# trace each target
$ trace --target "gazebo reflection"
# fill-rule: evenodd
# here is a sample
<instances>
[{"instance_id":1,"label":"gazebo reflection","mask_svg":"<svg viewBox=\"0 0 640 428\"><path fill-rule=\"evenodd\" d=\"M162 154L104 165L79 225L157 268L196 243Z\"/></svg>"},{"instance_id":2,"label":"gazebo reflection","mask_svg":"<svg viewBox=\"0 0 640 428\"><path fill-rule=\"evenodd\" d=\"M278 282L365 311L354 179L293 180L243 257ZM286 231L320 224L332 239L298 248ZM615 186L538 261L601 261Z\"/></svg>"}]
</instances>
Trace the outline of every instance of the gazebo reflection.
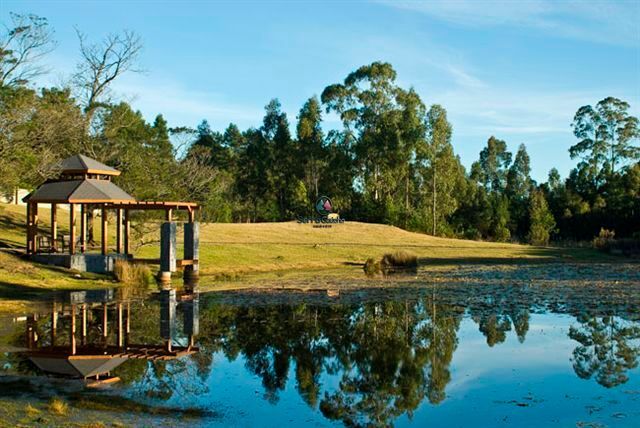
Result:
<instances>
[{"instance_id":1,"label":"gazebo reflection","mask_svg":"<svg viewBox=\"0 0 640 428\"><path fill-rule=\"evenodd\" d=\"M200 349L194 344L199 328L199 293L190 287L179 295L172 289L159 291L158 335L142 344L132 340L132 317L136 317L135 308L148 305L149 301L117 298L114 289L68 292L62 298L51 303L51 312L44 314L32 313L27 319L26 326L27 358L43 371L52 374L84 379L109 377L112 370L130 359L144 359L150 361L175 359L194 354ZM181 317L182 332L177 331ZM139 337L146 337L150 334L146 332Z\"/></svg>"}]
</instances>

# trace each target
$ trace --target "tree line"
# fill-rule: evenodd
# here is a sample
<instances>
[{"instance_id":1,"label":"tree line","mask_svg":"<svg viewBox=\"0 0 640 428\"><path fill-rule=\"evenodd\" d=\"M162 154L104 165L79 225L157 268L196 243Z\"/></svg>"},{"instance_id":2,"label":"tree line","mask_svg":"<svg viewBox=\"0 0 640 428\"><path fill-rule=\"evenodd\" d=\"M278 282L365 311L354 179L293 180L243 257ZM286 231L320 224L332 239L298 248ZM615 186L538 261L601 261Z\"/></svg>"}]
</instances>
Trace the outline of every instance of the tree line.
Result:
<instances>
[{"instance_id":1,"label":"tree line","mask_svg":"<svg viewBox=\"0 0 640 428\"><path fill-rule=\"evenodd\" d=\"M244 130L231 123L222 133L213 130L205 119L194 129L185 126L170 128L161 114L150 123L128 103L114 99L110 87L124 73L137 71L142 42L134 32L112 34L96 44L78 32L80 59L74 74L58 87L34 89L35 79L45 71L40 64L43 56L55 47L53 31L44 17L14 14L9 29L0 40L0 190L11 196L17 187L31 189L55 175L55 161L80 152L123 171L116 183L139 199L191 199L201 203L203 220L223 222L285 221L312 214L316 197L327 194L343 217L353 220L384 223L440 236L547 244L550 239L591 240L602 228L615 231L617 236L637 236L640 229L640 127L627 102L610 96L593 105L579 107L571 125L577 140L569 155L579 161L564 180L554 167L545 183L536 183L530 176L530 158L523 143L513 156L506 142L491 135L468 172L461 163L452 146L453 128L442 105L426 105L414 89L400 87L391 63L377 62L362 66L304 103L293 124L276 98L267 103L262 125ZM329 113L338 115L342 126L326 132L322 119Z\"/></svg>"}]
</instances>

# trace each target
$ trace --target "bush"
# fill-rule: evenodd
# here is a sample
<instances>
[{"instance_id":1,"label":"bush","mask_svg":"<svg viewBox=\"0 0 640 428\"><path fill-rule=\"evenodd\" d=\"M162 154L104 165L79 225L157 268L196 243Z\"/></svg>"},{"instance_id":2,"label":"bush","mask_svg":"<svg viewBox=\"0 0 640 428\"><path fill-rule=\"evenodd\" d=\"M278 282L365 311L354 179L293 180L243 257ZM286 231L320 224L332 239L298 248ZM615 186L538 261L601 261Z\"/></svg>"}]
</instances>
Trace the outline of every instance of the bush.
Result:
<instances>
[{"instance_id":1,"label":"bush","mask_svg":"<svg viewBox=\"0 0 640 428\"><path fill-rule=\"evenodd\" d=\"M594 248L607 251L611 243L615 237L615 231L604 229L606 228L601 228L599 234L593 239L592 243Z\"/></svg>"},{"instance_id":2,"label":"bush","mask_svg":"<svg viewBox=\"0 0 640 428\"><path fill-rule=\"evenodd\" d=\"M148 266L143 264L135 264L125 260L116 260L114 266L114 275L117 280L122 283L146 285L153 281L153 276Z\"/></svg>"},{"instance_id":3,"label":"bush","mask_svg":"<svg viewBox=\"0 0 640 428\"><path fill-rule=\"evenodd\" d=\"M388 268L395 267L414 268L418 265L417 261L417 257L413 254L403 251L397 251L399 252L385 254L381 260L381 264L383 268L388 267Z\"/></svg>"},{"instance_id":4,"label":"bush","mask_svg":"<svg viewBox=\"0 0 640 428\"><path fill-rule=\"evenodd\" d=\"M374 276L382 273L382 274L387 275L392 273L396 273L400 271L405 272L415 272L418 265L417 256L408 252L400 251L398 252L385 254L380 261L377 261L373 258L369 258L364 265L364 271L367 276Z\"/></svg>"}]
</instances>

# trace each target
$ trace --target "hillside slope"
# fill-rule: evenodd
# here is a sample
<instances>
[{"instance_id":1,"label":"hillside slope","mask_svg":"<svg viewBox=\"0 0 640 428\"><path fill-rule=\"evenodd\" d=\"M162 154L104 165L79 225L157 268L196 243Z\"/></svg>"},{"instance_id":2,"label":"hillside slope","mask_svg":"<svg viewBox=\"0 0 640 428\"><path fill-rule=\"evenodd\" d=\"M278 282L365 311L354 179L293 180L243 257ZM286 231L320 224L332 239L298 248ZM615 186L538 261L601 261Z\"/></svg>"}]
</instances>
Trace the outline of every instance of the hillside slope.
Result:
<instances>
[{"instance_id":1,"label":"hillside slope","mask_svg":"<svg viewBox=\"0 0 640 428\"><path fill-rule=\"evenodd\" d=\"M546 248L523 245L439 238L417 233L408 232L393 226L348 221L328 228L315 228L310 224L299 224L295 222L244 224L201 224L200 262L202 275L236 274L250 272L265 272L296 269L333 268L363 263L370 257L379 258L385 253L401 250L410 251L418 256L422 264L445 264L529 261L545 261L557 259L581 260L602 259L602 255L591 250ZM0 245L24 246L24 207L0 204ZM137 248L136 257L158 258L159 250L157 243ZM65 211L59 210L60 233L66 233L68 217ZM49 215L48 210L40 208L41 229L46 233ZM160 223L151 225L148 240L158 240ZM111 246L114 240L112 235Z\"/></svg>"}]
</instances>

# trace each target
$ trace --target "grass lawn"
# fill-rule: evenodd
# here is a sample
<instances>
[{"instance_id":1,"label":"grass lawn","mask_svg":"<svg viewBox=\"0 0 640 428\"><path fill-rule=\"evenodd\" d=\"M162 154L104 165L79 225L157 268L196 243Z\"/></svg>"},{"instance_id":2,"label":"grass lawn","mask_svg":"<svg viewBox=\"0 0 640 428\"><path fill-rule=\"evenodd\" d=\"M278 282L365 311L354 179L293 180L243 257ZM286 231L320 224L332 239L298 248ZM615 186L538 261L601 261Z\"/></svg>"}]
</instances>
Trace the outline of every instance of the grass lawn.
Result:
<instances>
[{"instance_id":1,"label":"grass lawn","mask_svg":"<svg viewBox=\"0 0 640 428\"><path fill-rule=\"evenodd\" d=\"M417 255L422 266L439 266L446 265L559 261L608 261L617 259L589 249L571 249L473 241L432 237L424 234L408 232L393 226L348 221L328 228L315 228L311 225L292 222L248 224L201 224L200 257L201 274L222 277L235 276L250 273L265 273L283 271L298 271L322 269L345 269L363 263L368 257L380 258L383 254L400 250L409 251ZM86 287L90 283L105 286L96 276L85 275L77 279L67 271L32 264L0 250L0 284L14 284L28 287L71 288ZM0 246L24 247L24 231L25 207L0 204ZM156 258L160 255L157 242L136 248L135 256L145 258ZM58 212L59 234L68 233L68 213L60 208ZM39 216L42 233L48 233L49 210L40 207ZM146 241L159 240L159 223L151 225ZM110 246L114 245L113 225L110 229Z\"/></svg>"}]
</instances>

